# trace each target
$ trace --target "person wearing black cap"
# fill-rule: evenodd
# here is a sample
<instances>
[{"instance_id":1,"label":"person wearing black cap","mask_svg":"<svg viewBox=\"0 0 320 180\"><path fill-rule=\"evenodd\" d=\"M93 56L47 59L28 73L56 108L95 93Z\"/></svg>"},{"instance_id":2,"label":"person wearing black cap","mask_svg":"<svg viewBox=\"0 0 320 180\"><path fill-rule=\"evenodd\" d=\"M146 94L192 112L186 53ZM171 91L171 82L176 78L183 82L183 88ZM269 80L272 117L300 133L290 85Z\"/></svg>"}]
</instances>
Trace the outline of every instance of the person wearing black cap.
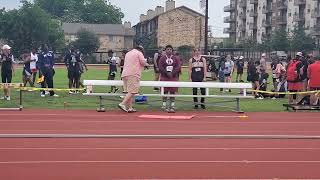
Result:
<instances>
[{"instance_id":1,"label":"person wearing black cap","mask_svg":"<svg viewBox=\"0 0 320 180\"><path fill-rule=\"evenodd\" d=\"M109 50L108 53L108 59L106 61L107 64L109 64L109 69L108 80L115 80L116 75L117 71L117 59L114 55L114 52L111 50ZM111 89L109 93L116 93L118 90L118 88L114 86L111 86Z\"/></svg>"}]
</instances>

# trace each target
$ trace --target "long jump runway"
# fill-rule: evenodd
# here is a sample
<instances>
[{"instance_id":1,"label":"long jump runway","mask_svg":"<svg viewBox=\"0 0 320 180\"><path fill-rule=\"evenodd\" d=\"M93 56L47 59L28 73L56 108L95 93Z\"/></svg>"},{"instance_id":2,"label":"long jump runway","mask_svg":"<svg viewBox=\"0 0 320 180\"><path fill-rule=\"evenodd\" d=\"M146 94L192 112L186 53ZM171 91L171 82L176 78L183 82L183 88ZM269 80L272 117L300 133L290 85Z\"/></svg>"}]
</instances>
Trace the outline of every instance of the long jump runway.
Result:
<instances>
[{"instance_id":1,"label":"long jump runway","mask_svg":"<svg viewBox=\"0 0 320 180\"><path fill-rule=\"evenodd\" d=\"M167 113L153 112L143 112L136 114L126 114L119 112L98 113L94 111L69 111L41 110L33 111L28 110L20 112L0 111L0 180L87 180L124 179L320 179L320 118L318 113L249 113L242 116L232 113L180 112L168 117Z\"/></svg>"}]
</instances>

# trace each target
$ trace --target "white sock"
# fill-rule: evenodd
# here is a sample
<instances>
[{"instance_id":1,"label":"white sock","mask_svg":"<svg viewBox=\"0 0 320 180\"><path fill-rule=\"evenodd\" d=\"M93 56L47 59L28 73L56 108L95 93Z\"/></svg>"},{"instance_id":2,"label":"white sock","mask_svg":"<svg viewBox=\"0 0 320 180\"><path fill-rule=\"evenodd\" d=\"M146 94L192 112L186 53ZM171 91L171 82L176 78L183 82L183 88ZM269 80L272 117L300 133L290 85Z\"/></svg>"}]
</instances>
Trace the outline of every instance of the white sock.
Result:
<instances>
[{"instance_id":1,"label":"white sock","mask_svg":"<svg viewBox=\"0 0 320 180\"><path fill-rule=\"evenodd\" d=\"M171 107L174 107L175 106L175 102L173 102L175 101L171 102Z\"/></svg>"},{"instance_id":2,"label":"white sock","mask_svg":"<svg viewBox=\"0 0 320 180\"><path fill-rule=\"evenodd\" d=\"M166 102L164 100L163 105L164 108L166 106Z\"/></svg>"}]
</instances>

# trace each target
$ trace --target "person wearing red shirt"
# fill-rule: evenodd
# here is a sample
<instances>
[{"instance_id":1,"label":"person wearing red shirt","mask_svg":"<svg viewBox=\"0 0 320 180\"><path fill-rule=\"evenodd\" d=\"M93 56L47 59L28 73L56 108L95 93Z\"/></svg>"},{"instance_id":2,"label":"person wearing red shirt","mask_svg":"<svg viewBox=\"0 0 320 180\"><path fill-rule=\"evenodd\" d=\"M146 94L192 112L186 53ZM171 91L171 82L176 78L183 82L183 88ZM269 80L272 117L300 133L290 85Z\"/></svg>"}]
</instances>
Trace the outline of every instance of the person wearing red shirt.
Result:
<instances>
[{"instance_id":1,"label":"person wearing red shirt","mask_svg":"<svg viewBox=\"0 0 320 180\"><path fill-rule=\"evenodd\" d=\"M316 59L316 62L313 64L309 65L308 70L308 74L309 82L308 87L310 91L320 91L320 57L319 55ZM316 95L319 93L314 93L316 94L312 94L310 98L310 104L313 105L317 105L318 103L319 97Z\"/></svg>"},{"instance_id":2,"label":"person wearing red shirt","mask_svg":"<svg viewBox=\"0 0 320 180\"><path fill-rule=\"evenodd\" d=\"M167 45L165 49L166 53L165 55L161 57L159 61L160 81L179 81L179 74L181 71L181 62L179 58L173 54L173 48L171 45ZM167 97L163 97L163 104L162 108L166 110L169 113L174 113L175 111L175 98L170 96L169 100L169 104L167 103L168 99ZM164 94L169 94L173 95L177 93L178 89L179 88L173 87L167 87L165 88L164 89Z\"/></svg>"}]
</instances>

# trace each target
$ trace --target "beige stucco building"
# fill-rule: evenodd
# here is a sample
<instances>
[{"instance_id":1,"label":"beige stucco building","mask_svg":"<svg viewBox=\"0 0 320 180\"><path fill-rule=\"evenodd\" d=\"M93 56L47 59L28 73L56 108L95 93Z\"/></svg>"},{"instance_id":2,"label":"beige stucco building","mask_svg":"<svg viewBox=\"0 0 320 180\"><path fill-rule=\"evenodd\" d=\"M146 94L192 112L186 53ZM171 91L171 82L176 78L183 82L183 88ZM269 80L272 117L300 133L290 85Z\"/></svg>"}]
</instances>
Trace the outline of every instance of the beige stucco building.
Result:
<instances>
[{"instance_id":1,"label":"beige stucco building","mask_svg":"<svg viewBox=\"0 0 320 180\"><path fill-rule=\"evenodd\" d=\"M171 0L166 0L166 8L159 6L156 7L155 10L148 10L146 15L142 14L140 17L140 22L136 25L134 27L136 31L136 36L135 40L137 44L144 44L149 43L150 47L164 47L169 44L176 48L185 45L200 48L204 48L205 26L205 16L185 6L175 8L175 1Z\"/></svg>"},{"instance_id":2,"label":"beige stucco building","mask_svg":"<svg viewBox=\"0 0 320 180\"><path fill-rule=\"evenodd\" d=\"M62 24L62 28L64 32L67 43L69 43L76 40L76 35L79 30L84 29L85 29L94 33L99 36L100 43L100 47L97 52L107 52L110 48L114 51L121 51L124 49L129 49L133 48L133 41L135 34L134 30L131 26L131 22L126 22L123 24L91 24L69 23L64 23Z\"/></svg>"}]
</instances>

